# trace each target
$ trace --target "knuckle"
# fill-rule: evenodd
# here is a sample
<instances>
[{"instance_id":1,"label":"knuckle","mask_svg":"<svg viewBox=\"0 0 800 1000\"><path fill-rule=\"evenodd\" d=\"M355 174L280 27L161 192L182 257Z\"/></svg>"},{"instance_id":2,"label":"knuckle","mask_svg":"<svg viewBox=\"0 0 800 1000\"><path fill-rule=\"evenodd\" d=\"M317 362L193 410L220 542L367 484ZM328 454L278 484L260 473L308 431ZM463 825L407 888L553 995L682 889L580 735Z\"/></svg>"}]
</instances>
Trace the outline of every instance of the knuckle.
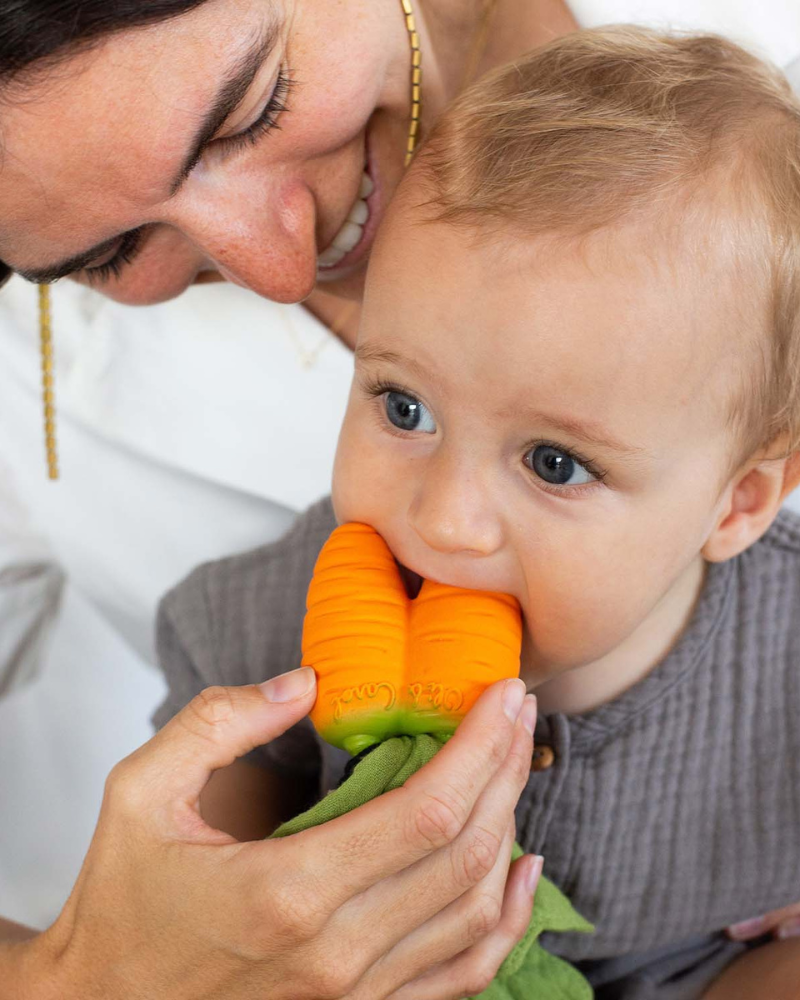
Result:
<instances>
[{"instance_id":1,"label":"knuckle","mask_svg":"<svg viewBox=\"0 0 800 1000\"><path fill-rule=\"evenodd\" d=\"M185 708L185 724L200 735L209 736L226 724L234 717L235 711L232 697L229 690L221 686L213 686L205 689L195 696Z\"/></svg>"},{"instance_id":2,"label":"knuckle","mask_svg":"<svg viewBox=\"0 0 800 1000\"><path fill-rule=\"evenodd\" d=\"M510 766L512 775L520 790L526 786L531 777L530 769L531 765L530 753L522 747L515 745L510 754Z\"/></svg>"},{"instance_id":3,"label":"knuckle","mask_svg":"<svg viewBox=\"0 0 800 1000\"><path fill-rule=\"evenodd\" d=\"M277 932L284 944L299 945L312 940L320 934L326 922L326 916L312 899L304 898L292 891L277 891L272 894L270 905L273 933Z\"/></svg>"},{"instance_id":4,"label":"knuckle","mask_svg":"<svg viewBox=\"0 0 800 1000\"><path fill-rule=\"evenodd\" d=\"M144 807L143 795L136 766L131 758L125 758L117 763L112 769L107 778L105 784L104 800L113 812L118 812L139 814Z\"/></svg>"},{"instance_id":5,"label":"knuckle","mask_svg":"<svg viewBox=\"0 0 800 1000\"><path fill-rule=\"evenodd\" d=\"M502 909L500 901L494 897L483 893L471 906L467 919L467 930L470 943L473 944L482 940L496 928L500 922Z\"/></svg>"},{"instance_id":6,"label":"knuckle","mask_svg":"<svg viewBox=\"0 0 800 1000\"><path fill-rule=\"evenodd\" d=\"M485 828L477 828L469 833L458 861L460 869L456 874L458 880L468 886L474 885L486 876L492 869L497 859L503 839Z\"/></svg>"},{"instance_id":7,"label":"knuckle","mask_svg":"<svg viewBox=\"0 0 800 1000\"><path fill-rule=\"evenodd\" d=\"M466 972L464 988L464 995L470 997L477 996L488 988L494 979L500 964L483 962L470 969Z\"/></svg>"},{"instance_id":8,"label":"knuckle","mask_svg":"<svg viewBox=\"0 0 800 1000\"><path fill-rule=\"evenodd\" d=\"M270 870L267 882L262 878L253 878L246 883L244 905L245 910L250 916L250 923L253 929L252 945L257 949L263 948L270 952L302 949L304 945L311 945L324 929L329 916L323 901L309 887L290 866L282 868L273 865Z\"/></svg>"},{"instance_id":9,"label":"knuckle","mask_svg":"<svg viewBox=\"0 0 800 1000\"><path fill-rule=\"evenodd\" d=\"M509 739L512 737L502 729L492 731L491 739L488 746L488 754L490 762L496 770L504 763L509 753Z\"/></svg>"},{"instance_id":10,"label":"knuckle","mask_svg":"<svg viewBox=\"0 0 800 1000\"><path fill-rule=\"evenodd\" d=\"M348 996L358 984L360 976L351 963L341 954L322 954L307 963L303 978L310 995L317 1000L339 1000Z\"/></svg>"},{"instance_id":11,"label":"knuckle","mask_svg":"<svg viewBox=\"0 0 800 1000\"><path fill-rule=\"evenodd\" d=\"M421 842L425 848L438 849L452 842L462 830L466 812L462 803L441 791L436 792L426 792L421 803L413 811L412 816L414 839Z\"/></svg>"}]
</instances>

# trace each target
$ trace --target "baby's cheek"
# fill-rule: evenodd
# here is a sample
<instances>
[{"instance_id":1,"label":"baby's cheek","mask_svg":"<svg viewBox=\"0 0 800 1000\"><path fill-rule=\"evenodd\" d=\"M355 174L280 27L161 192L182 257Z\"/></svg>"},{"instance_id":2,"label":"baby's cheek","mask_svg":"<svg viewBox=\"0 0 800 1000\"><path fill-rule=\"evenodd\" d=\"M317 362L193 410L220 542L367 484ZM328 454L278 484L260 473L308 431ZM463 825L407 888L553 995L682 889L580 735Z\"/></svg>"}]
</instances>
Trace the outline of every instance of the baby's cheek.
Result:
<instances>
[{"instance_id":1,"label":"baby's cheek","mask_svg":"<svg viewBox=\"0 0 800 1000\"><path fill-rule=\"evenodd\" d=\"M523 612L532 652L536 662L545 663L556 673L594 661L609 653L628 637L641 623L650 609L641 589L630 585L630 580L609 579L574 579L558 588L544 578L541 587L524 603Z\"/></svg>"},{"instance_id":2,"label":"baby's cheek","mask_svg":"<svg viewBox=\"0 0 800 1000\"><path fill-rule=\"evenodd\" d=\"M339 523L356 521L369 524L379 530L379 523L376 519L384 508L383 495L387 491L384 482L387 475L369 435L365 433L359 421L348 414L342 429L335 459L332 486L332 495L335 513Z\"/></svg>"},{"instance_id":3,"label":"baby's cheek","mask_svg":"<svg viewBox=\"0 0 800 1000\"><path fill-rule=\"evenodd\" d=\"M358 421L355 412L354 387L348 406L338 439L332 478L332 495L335 512L340 523L349 520L354 520L350 513L352 487L357 465L355 458L357 454L356 438L358 437Z\"/></svg>"}]
</instances>

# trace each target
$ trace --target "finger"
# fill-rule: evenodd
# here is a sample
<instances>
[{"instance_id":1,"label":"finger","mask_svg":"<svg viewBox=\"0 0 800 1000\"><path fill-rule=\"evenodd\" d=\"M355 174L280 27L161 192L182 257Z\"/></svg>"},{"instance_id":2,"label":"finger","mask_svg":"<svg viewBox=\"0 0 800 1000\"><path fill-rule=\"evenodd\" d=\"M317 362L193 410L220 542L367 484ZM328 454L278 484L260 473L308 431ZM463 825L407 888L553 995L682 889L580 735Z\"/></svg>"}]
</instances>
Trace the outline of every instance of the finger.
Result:
<instances>
[{"instance_id":1,"label":"finger","mask_svg":"<svg viewBox=\"0 0 800 1000\"><path fill-rule=\"evenodd\" d=\"M773 931L778 932L780 927L785 924L791 925L792 921L800 917L800 904L792 904L792 905L775 910L763 915L743 921L727 927L727 935L734 940L750 940Z\"/></svg>"},{"instance_id":2,"label":"finger","mask_svg":"<svg viewBox=\"0 0 800 1000\"><path fill-rule=\"evenodd\" d=\"M502 912L498 925L482 939L460 953L423 973L391 994L387 1000L461 1000L466 997L473 997L483 992L495 977L502 963L526 932L531 920L535 892L541 874L543 862L541 858L527 855L512 863L503 899Z\"/></svg>"},{"instance_id":3,"label":"finger","mask_svg":"<svg viewBox=\"0 0 800 1000\"><path fill-rule=\"evenodd\" d=\"M366 996L383 995L399 988L404 984L457 955L488 934L499 922L514 839L514 828L508 825L503 837L501 848L493 866L482 881L404 936L393 946L374 955L373 962L364 976L362 988Z\"/></svg>"},{"instance_id":4,"label":"finger","mask_svg":"<svg viewBox=\"0 0 800 1000\"><path fill-rule=\"evenodd\" d=\"M433 759L409 779L402 788L393 790L337 819L278 842L286 849L302 840L302 852L292 851L298 865L293 877L306 882L309 892L323 892L332 911L372 885L452 843L464 828L480 795L504 764L515 736L516 723L526 692L521 679L499 681L484 692L451 738Z\"/></svg>"},{"instance_id":5,"label":"finger","mask_svg":"<svg viewBox=\"0 0 800 1000\"><path fill-rule=\"evenodd\" d=\"M453 843L400 872L381 881L341 907L335 920L343 927L363 927L362 943L371 965L405 937L457 899L479 885L482 892L493 883L485 881L513 841L515 807L529 776L534 720L526 708L516 726L514 741L504 764L480 796L466 826ZM497 886L497 900L499 904L511 853L506 858L501 881ZM535 711L535 700L530 696L530 708Z\"/></svg>"},{"instance_id":6,"label":"finger","mask_svg":"<svg viewBox=\"0 0 800 1000\"><path fill-rule=\"evenodd\" d=\"M147 743L115 768L117 780L121 773L129 784L133 780L146 790L151 805L165 804L180 799L195 804L212 771L226 766L256 747L272 741L310 711L316 693L316 676L311 668L302 668L274 678L264 684L239 687L211 687L200 693L159 732Z\"/></svg>"}]
</instances>

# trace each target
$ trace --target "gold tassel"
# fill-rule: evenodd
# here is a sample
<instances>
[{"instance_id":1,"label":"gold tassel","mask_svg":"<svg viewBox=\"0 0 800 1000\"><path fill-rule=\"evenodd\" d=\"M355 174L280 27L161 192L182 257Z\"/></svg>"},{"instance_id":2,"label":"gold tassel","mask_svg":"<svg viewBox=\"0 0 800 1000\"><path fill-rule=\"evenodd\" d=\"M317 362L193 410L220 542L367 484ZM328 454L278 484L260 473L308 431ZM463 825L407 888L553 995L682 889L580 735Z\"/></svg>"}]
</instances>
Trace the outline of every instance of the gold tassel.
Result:
<instances>
[{"instance_id":1,"label":"gold tassel","mask_svg":"<svg viewBox=\"0 0 800 1000\"><path fill-rule=\"evenodd\" d=\"M52 338L50 288L46 283L38 286L39 296L40 344L42 377L42 391L46 455L49 480L57 480L59 477L56 444L55 425L54 365Z\"/></svg>"}]
</instances>

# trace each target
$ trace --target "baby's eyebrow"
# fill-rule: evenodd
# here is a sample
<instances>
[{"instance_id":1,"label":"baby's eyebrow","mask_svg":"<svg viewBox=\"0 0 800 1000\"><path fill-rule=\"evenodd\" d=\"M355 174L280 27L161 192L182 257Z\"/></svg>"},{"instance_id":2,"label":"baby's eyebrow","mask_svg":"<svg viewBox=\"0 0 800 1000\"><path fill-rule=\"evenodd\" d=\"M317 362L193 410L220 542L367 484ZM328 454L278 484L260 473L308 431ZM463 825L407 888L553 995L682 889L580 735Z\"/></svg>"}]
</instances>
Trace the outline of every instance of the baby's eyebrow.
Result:
<instances>
[{"instance_id":1,"label":"baby's eyebrow","mask_svg":"<svg viewBox=\"0 0 800 1000\"><path fill-rule=\"evenodd\" d=\"M383 364L389 366L398 366L411 373L417 378L426 381L428 385L442 386L442 382L431 368L412 358L393 351L366 345L357 345L355 352L356 362L364 364Z\"/></svg>"},{"instance_id":2,"label":"baby's eyebrow","mask_svg":"<svg viewBox=\"0 0 800 1000\"><path fill-rule=\"evenodd\" d=\"M529 419L533 422L555 428L569 435L593 445L633 456L645 454L645 449L617 439L601 425L564 415L553 414L535 410L527 410L517 405L507 411L509 416L517 418Z\"/></svg>"},{"instance_id":3,"label":"baby's eyebrow","mask_svg":"<svg viewBox=\"0 0 800 1000\"><path fill-rule=\"evenodd\" d=\"M403 366L419 376L430 375L421 364L396 352L359 344L355 350L355 357L357 361L368 364L384 363L382 364Z\"/></svg>"}]
</instances>

